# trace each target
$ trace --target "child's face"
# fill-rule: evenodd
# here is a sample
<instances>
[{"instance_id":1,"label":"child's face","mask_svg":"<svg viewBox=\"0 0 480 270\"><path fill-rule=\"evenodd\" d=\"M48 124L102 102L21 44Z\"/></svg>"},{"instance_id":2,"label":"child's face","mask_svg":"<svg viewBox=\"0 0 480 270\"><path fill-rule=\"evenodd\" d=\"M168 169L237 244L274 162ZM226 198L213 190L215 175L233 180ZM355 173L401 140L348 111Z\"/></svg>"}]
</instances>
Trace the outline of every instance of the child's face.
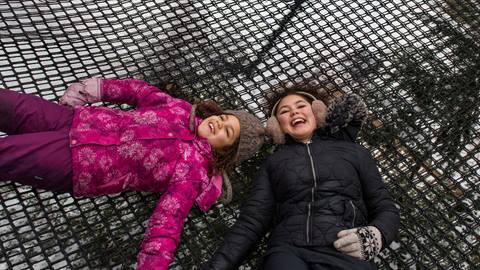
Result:
<instances>
[{"instance_id":1,"label":"child's face","mask_svg":"<svg viewBox=\"0 0 480 270\"><path fill-rule=\"evenodd\" d=\"M240 123L238 118L232 115L222 114L224 115L211 116L203 120L198 127L198 135L203 138L207 139L210 145L216 150L221 150L225 148L234 144L239 137L240 133Z\"/></svg>"},{"instance_id":2,"label":"child's face","mask_svg":"<svg viewBox=\"0 0 480 270\"><path fill-rule=\"evenodd\" d=\"M294 94L292 94L283 98L278 105L276 113L276 117L278 120L281 128L284 133L288 134L298 141L305 142L310 140L316 127L316 120L312 110L311 104L302 96Z\"/></svg>"}]
</instances>

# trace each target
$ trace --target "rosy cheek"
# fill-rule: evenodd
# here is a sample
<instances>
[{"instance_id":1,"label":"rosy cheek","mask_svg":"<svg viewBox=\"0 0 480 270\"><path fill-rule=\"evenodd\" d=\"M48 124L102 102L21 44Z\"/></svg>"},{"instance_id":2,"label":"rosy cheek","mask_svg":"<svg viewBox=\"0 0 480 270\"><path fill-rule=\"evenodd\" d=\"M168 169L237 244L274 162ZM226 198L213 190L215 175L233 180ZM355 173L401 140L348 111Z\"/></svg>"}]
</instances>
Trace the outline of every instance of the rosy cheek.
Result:
<instances>
[{"instance_id":1,"label":"rosy cheek","mask_svg":"<svg viewBox=\"0 0 480 270\"><path fill-rule=\"evenodd\" d=\"M288 124L289 120L285 117L279 117L276 119L278 119L280 126L282 129L283 130L288 127Z\"/></svg>"}]
</instances>

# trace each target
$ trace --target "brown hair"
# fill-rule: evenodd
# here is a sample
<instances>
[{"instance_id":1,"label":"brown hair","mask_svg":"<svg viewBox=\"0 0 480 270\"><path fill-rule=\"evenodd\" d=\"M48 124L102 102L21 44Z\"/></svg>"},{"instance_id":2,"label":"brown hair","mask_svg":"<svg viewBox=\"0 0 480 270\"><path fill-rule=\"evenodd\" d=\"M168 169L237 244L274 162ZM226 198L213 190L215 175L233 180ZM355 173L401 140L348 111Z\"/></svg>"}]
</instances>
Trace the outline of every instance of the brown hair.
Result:
<instances>
[{"instance_id":1,"label":"brown hair","mask_svg":"<svg viewBox=\"0 0 480 270\"><path fill-rule=\"evenodd\" d=\"M222 172L228 172L232 170L235 166L237 150L239 143L239 138L232 145L225 148L221 150L213 150L214 156L213 164L214 168ZM226 114L223 110L215 101L211 100L203 100L195 102L197 107L196 110L196 114L203 119L210 117L210 116Z\"/></svg>"},{"instance_id":2,"label":"brown hair","mask_svg":"<svg viewBox=\"0 0 480 270\"><path fill-rule=\"evenodd\" d=\"M269 115L275 114L277 112L273 112L273 108L278 101L289 95L295 94L300 91L308 93L325 103L326 107L330 104L334 90L328 89L319 85L314 86L304 83L296 83L288 85L282 85L274 89L271 93L266 96L268 107ZM300 95L303 97L309 102L312 103L313 101L311 98L305 95Z\"/></svg>"}]
</instances>

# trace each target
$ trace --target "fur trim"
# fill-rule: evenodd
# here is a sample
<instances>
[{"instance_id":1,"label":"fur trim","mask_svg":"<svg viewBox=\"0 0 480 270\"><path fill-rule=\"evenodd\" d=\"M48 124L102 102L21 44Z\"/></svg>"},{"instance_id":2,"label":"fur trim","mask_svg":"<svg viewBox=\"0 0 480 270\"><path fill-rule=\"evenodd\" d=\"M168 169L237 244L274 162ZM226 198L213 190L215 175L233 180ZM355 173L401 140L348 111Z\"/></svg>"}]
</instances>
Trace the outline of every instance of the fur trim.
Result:
<instances>
[{"instance_id":1,"label":"fur trim","mask_svg":"<svg viewBox=\"0 0 480 270\"><path fill-rule=\"evenodd\" d=\"M351 123L357 123L361 126L366 119L367 115L367 108L365 103L362 98L358 95L354 93L350 93L336 99L329 105L326 120L326 125L332 132L336 132L341 128L345 127Z\"/></svg>"}]
</instances>

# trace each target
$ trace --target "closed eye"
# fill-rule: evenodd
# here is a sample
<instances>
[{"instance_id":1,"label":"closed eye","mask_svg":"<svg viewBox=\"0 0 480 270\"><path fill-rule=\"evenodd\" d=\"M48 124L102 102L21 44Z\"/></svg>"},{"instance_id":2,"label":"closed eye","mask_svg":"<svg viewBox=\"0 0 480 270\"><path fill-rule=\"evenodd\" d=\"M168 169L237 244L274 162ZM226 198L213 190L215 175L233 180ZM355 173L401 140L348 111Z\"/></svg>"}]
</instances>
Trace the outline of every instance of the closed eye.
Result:
<instances>
[{"instance_id":1,"label":"closed eye","mask_svg":"<svg viewBox=\"0 0 480 270\"><path fill-rule=\"evenodd\" d=\"M228 138L230 138L232 133L230 129L228 128L225 129L227 137ZM227 121L228 119L228 115L220 115L220 119L223 121Z\"/></svg>"}]
</instances>

